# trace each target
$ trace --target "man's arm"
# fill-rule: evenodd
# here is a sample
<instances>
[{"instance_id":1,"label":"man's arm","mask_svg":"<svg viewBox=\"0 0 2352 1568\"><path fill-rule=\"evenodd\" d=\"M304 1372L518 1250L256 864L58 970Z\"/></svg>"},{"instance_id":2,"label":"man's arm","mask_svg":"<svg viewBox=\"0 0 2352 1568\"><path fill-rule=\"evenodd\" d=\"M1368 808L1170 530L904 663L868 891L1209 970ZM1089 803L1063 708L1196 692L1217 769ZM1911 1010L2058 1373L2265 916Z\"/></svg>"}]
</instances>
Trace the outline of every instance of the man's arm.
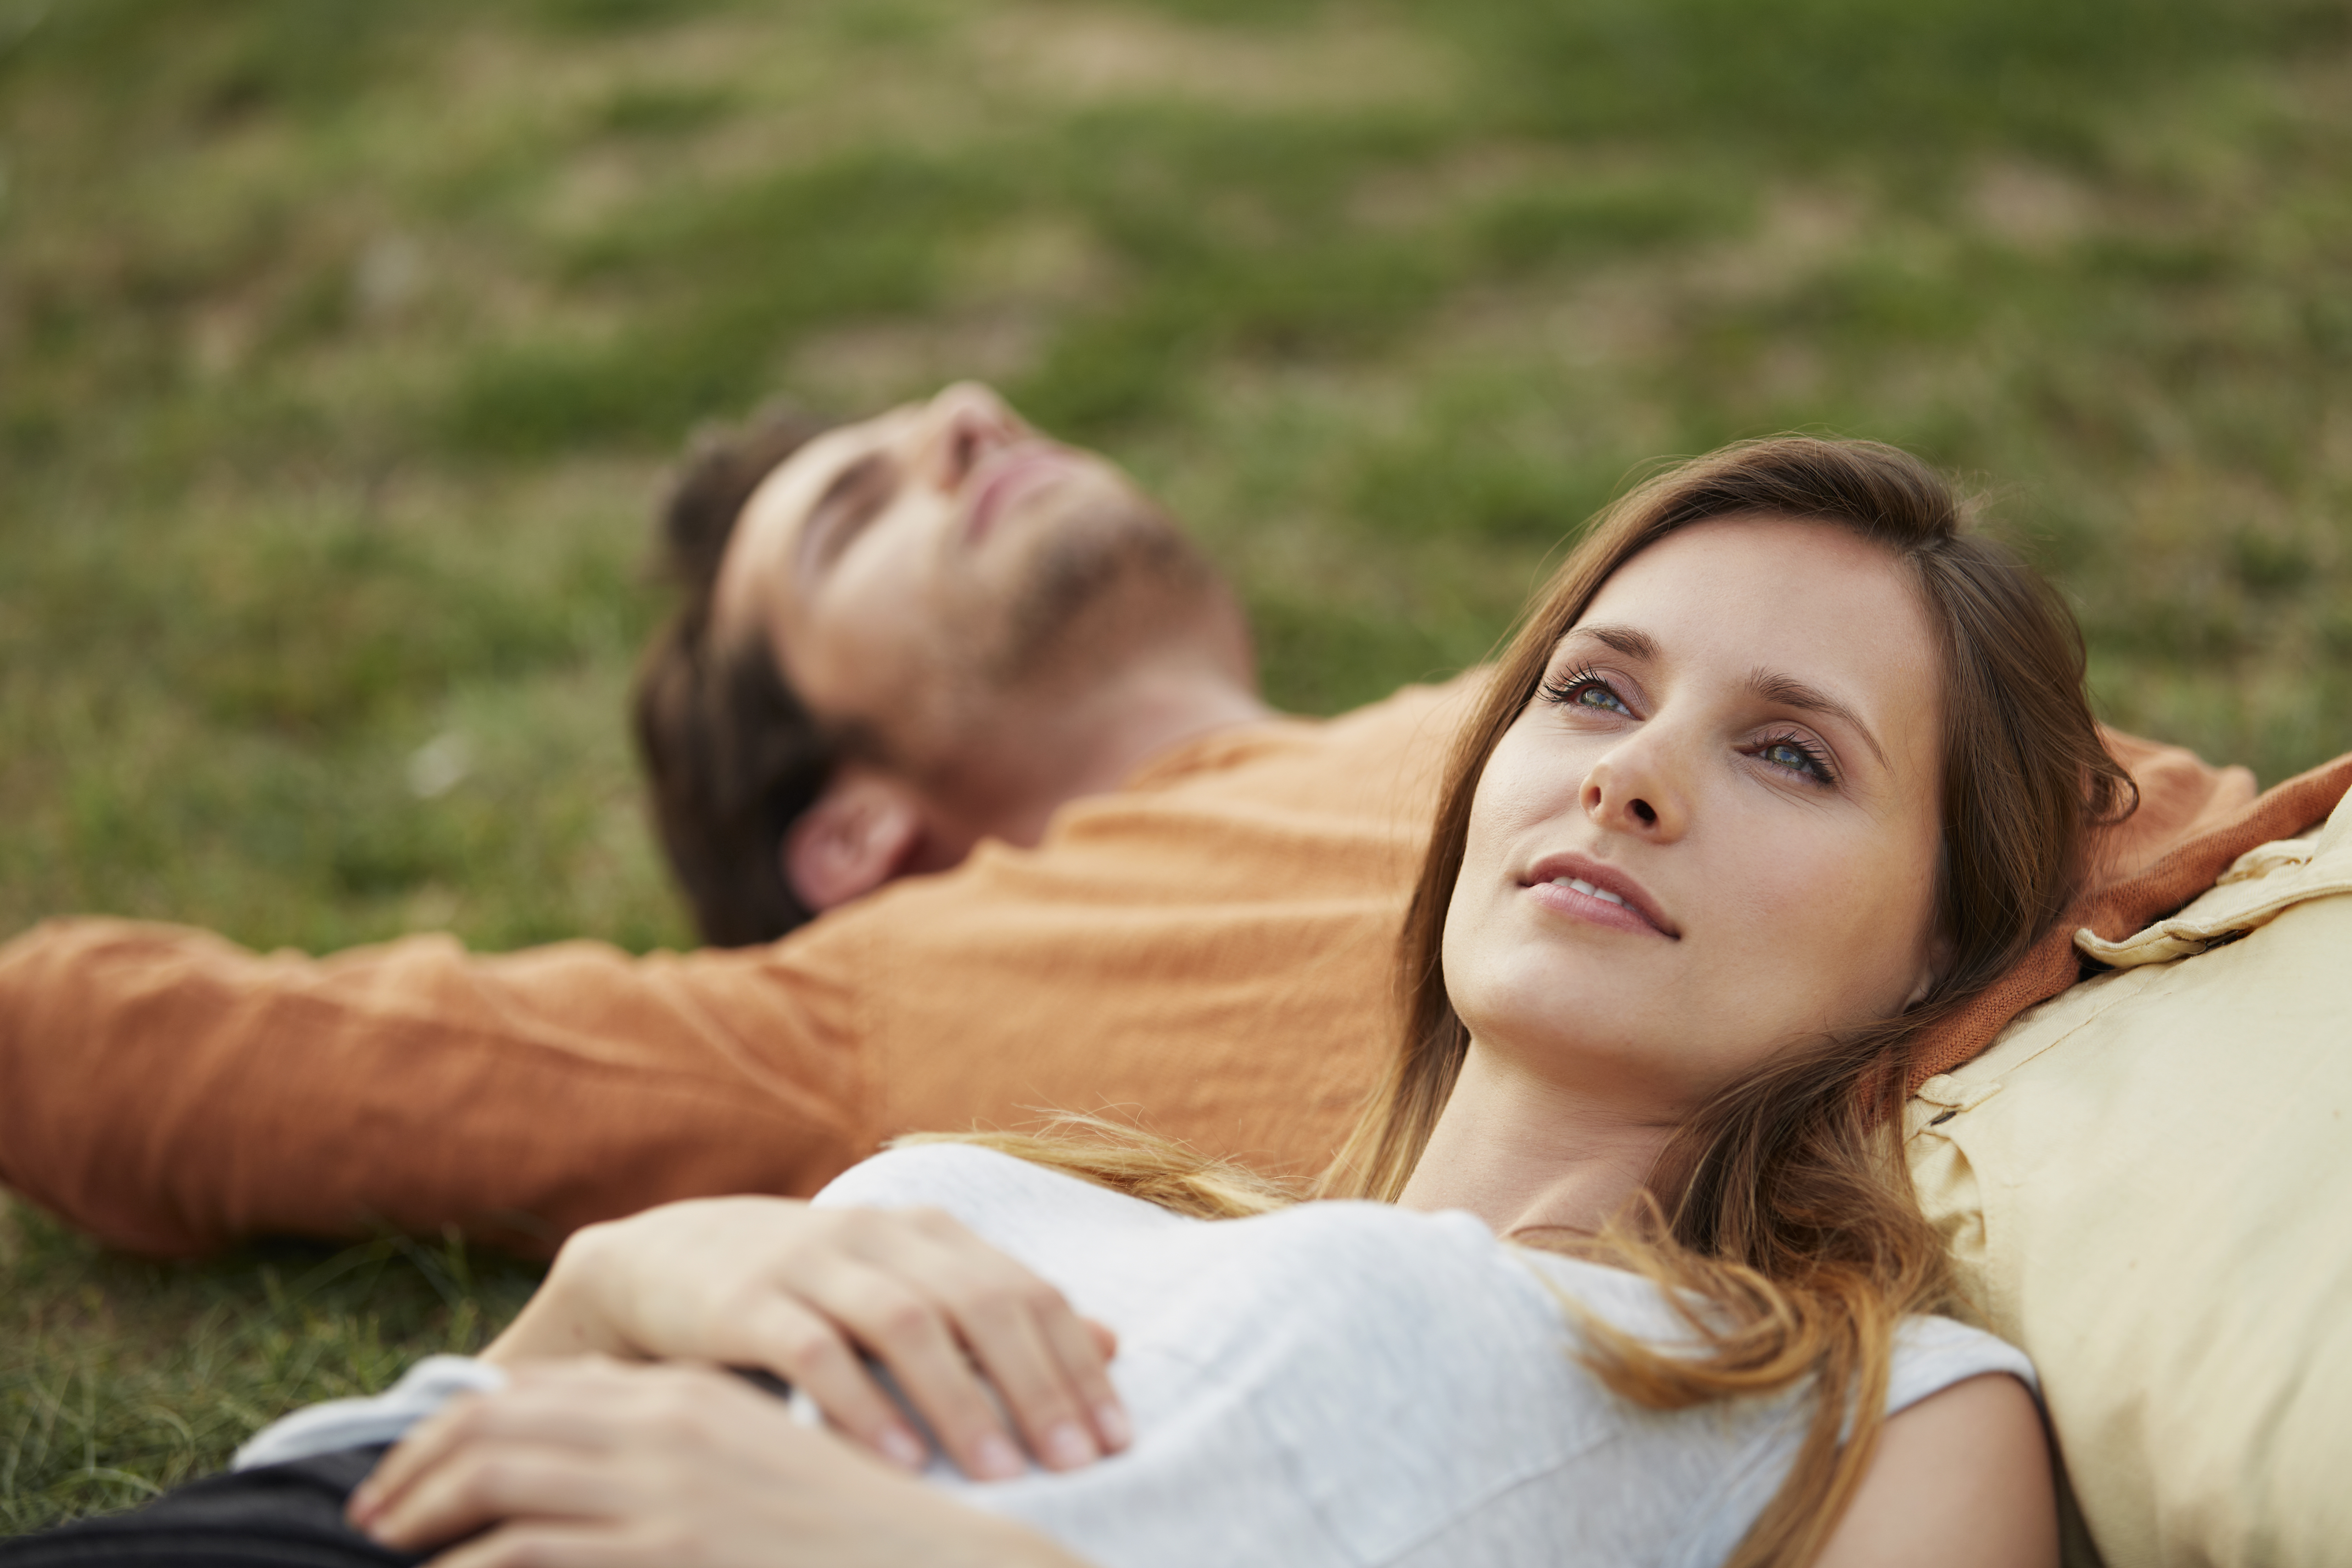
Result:
<instances>
[{"instance_id":1,"label":"man's arm","mask_svg":"<svg viewBox=\"0 0 2352 1568\"><path fill-rule=\"evenodd\" d=\"M383 1227L431 1233L449 1225L510 1246L546 1251L574 1228L673 1197L722 1191L808 1192L869 1150L863 1060L849 1027L855 985L841 943L816 925L773 947L639 957L583 941L496 956L469 956L448 936L418 936L322 958L254 954L202 931L109 919L49 922L0 947L0 1181L121 1248L163 1256L198 1252L256 1232L349 1237Z\"/></svg>"}]
</instances>

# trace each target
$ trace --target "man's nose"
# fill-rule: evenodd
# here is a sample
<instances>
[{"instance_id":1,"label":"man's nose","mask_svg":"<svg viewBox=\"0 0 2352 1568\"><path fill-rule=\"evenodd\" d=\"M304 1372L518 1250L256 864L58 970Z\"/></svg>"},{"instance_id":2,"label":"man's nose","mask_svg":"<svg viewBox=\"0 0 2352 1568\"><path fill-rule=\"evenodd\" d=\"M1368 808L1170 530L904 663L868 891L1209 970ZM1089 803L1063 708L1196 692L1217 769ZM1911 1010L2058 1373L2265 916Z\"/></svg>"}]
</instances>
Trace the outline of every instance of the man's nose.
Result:
<instances>
[{"instance_id":1,"label":"man's nose","mask_svg":"<svg viewBox=\"0 0 2352 1568\"><path fill-rule=\"evenodd\" d=\"M993 389L978 382L963 382L951 384L934 396L926 410L925 472L941 490L959 488L972 468L995 451L1031 434L1029 428Z\"/></svg>"}]
</instances>

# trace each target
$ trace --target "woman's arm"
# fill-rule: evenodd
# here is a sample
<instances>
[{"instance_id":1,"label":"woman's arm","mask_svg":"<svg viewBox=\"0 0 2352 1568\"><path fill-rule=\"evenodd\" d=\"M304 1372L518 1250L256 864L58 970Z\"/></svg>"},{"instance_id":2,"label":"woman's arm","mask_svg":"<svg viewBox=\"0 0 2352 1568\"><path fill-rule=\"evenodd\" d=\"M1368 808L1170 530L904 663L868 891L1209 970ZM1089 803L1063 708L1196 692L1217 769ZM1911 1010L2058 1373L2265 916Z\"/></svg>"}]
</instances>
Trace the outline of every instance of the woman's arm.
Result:
<instances>
[{"instance_id":1,"label":"woman's arm","mask_svg":"<svg viewBox=\"0 0 2352 1568\"><path fill-rule=\"evenodd\" d=\"M687 1360L767 1369L803 1390L846 1433L903 1467L919 1469L928 1457L919 1437L865 1368L866 1354L886 1364L955 1461L977 1479L1006 1479L1026 1468L982 1380L994 1387L1037 1460L1054 1469L1070 1469L1126 1447L1130 1431L1104 1364L1115 1347L1109 1331L1080 1319L1053 1287L936 1209L814 1208L795 1199L734 1197L678 1202L578 1232L560 1252L544 1284L483 1357L504 1367L591 1354L636 1360Z\"/></svg>"},{"instance_id":2,"label":"woman's arm","mask_svg":"<svg viewBox=\"0 0 2352 1568\"><path fill-rule=\"evenodd\" d=\"M2050 1454L2039 1411L2023 1384L2005 1374L1987 1374L1960 1382L1906 1409L1885 1423L1870 1470L1817 1563L1817 1568L1870 1568L1898 1562L1909 1568L2055 1568L2059 1562L2057 1517Z\"/></svg>"},{"instance_id":3,"label":"woman's arm","mask_svg":"<svg viewBox=\"0 0 2352 1568\"><path fill-rule=\"evenodd\" d=\"M385 1544L412 1552L462 1539L435 1568L1086 1568L1055 1544L1017 1524L963 1506L830 1435L795 1423L782 1402L709 1367L623 1365L601 1357L520 1367L503 1392L457 1401L408 1435L352 1497L351 1521Z\"/></svg>"}]
</instances>

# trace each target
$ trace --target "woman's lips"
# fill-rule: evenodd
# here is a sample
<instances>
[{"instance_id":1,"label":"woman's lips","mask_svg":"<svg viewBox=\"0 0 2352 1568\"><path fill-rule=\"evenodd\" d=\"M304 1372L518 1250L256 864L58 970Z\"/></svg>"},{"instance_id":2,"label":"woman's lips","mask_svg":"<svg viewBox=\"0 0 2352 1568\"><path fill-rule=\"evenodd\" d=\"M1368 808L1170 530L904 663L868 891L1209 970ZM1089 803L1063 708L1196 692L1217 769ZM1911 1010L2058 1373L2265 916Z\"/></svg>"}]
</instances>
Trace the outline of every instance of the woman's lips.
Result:
<instances>
[{"instance_id":1,"label":"woman's lips","mask_svg":"<svg viewBox=\"0 0 2352 1568\"><path fill-rule=\"evenodd\" d=\"M1524 884L1536 900L1561 914L1612 928L1678 940L1681 934L1639 883L1622 873L1580 855L1554 855L1538 862L1528 874Z\"/></svg>"}]
</instances>

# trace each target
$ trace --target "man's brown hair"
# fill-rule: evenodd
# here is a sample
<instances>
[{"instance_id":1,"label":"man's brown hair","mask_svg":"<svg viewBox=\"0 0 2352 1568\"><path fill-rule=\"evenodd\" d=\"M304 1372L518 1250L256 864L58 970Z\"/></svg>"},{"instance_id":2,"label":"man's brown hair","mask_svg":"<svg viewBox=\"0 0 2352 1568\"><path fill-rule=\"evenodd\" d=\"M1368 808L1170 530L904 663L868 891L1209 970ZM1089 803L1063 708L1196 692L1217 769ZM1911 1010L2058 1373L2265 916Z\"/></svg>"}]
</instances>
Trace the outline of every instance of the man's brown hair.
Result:
<instances>
[{"instance_id":1,"label":"man's brown hair","mask_svg":"<svg viewBox=\"0 0 2352 1568\"><path fill-rule=\"evenodd\" d=\"M773 940L814 916L785 879L780 849L791 823L818 798L832 772L838 749L787 684L764 637L741 632L722 639L713 622L719 571L742 508L766 476L829 423L796 411L770 409L738 428L706 432L693 444L658 513L656 570L683 591L683 601L641 657L633 689L634 733L650 782L656 826L703 939L714 946L740 946Z\"/></svg>"}]
</instances>

